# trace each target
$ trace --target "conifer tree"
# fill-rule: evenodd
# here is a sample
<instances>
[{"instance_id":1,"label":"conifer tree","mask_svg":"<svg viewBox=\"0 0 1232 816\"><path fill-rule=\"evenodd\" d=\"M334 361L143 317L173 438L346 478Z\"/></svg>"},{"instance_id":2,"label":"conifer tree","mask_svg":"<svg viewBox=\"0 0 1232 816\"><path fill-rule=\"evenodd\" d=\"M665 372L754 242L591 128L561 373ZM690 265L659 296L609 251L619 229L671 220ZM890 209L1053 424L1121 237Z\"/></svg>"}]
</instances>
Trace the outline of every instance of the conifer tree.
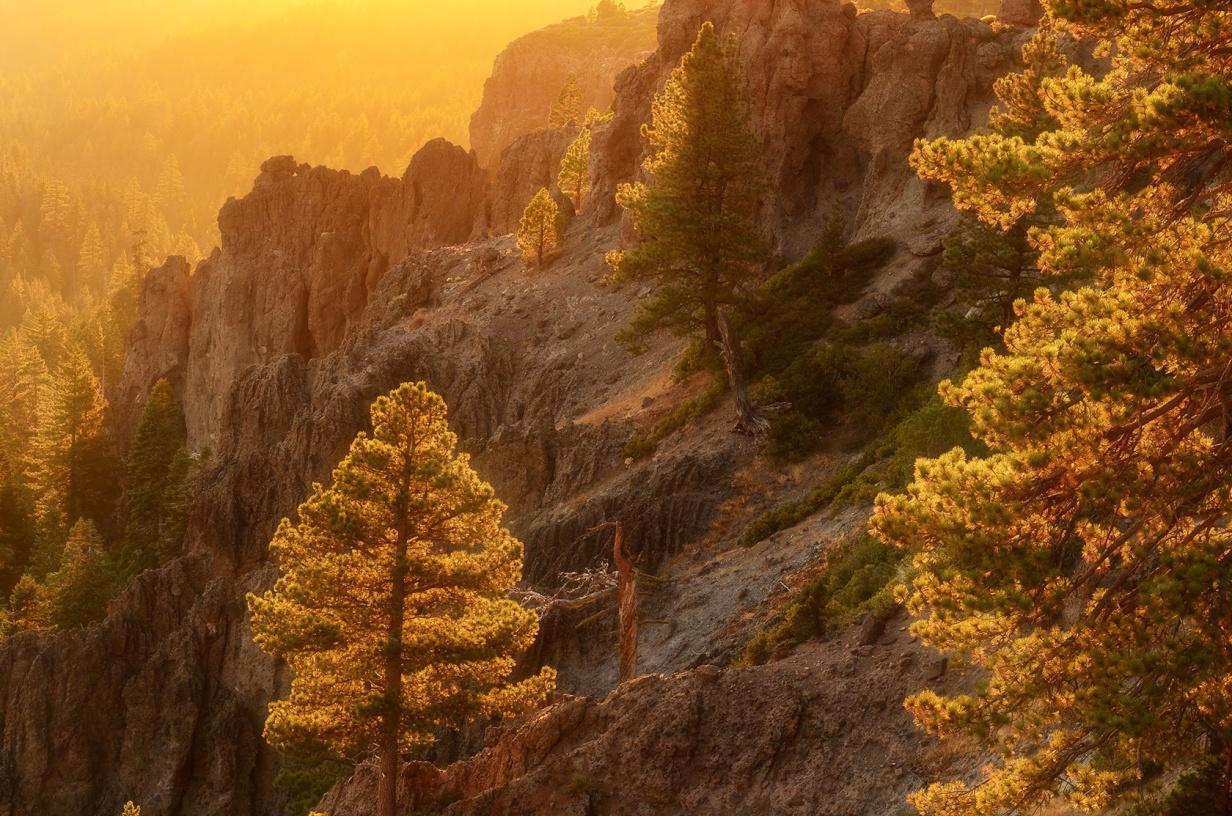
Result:
<instances>
[{"instance_id":1,"label":"conifer tree","mask_svg":"<svg viewBox=\"0 0 1232 816\"><path fill-rule=\"evenodd\" d=\"M614 280L650 279L658 285L652 298L645 302L624 336L635 337L663 327L688 336L700 332L710 348L721 353L737 405L739 428L758 433L766 427L747 396L739 341L727 322L725 311L746 302L768 254L757 225L761 181L758 145L750 130L741 69L734 38L722 39L708 22L701 29L691 51L685 55L653 102L651 126L643 130L653 152L644 165L653 183L621 186L617 201L631 213L640 241L633 249L610 255Z\"/></svg>"},{"instance_id":2,"label":"conifer tree","mask_svg":"<svg viewBox=\"0 0 1232 816\"><path fill-rule=\"evenodd\" d=\"M24 631L35 631L48 629L50 625L45 587L28 574L21 577L10 594L5 623L6 634Z\"/></svg>"},{"instance_id":3,"label":"conifer tree","mask_svg":"<svg viewBox=\"0 0 1232 816\"><path fill-rule=\"evenodd\" d=\"M98 225L91 222L83 238L77 258L77 281L86 291L97 294L102 291L105 281L107 269L106 251Z\"/></svg>"},{"instance_id":4,"label":"conifer tree","mask_svg":"<svg viewBox=\"0 0 1232 816\"><path fill-rule=\"evenodd\" d=\"M998 757L979 782L941 782L912 798L922 816L983 816L1034 811L1057 794L1090 811L1127 796L1152 796L1151 777L1210 763L1227 811L1232 755L1232 531L1232 320L1230 195L1225 173L1232 74L1225 8L1188 2L1166 5L1044 1L1053 22L1072 35L1094 41L1110 63L1098 78L1073 65L1059 76L1033 65L1009 82L1004 107L1043 125L919 144L914 160L923 176L950 184L957 204L991 226L1007 230L1045 209L1056 210L1058 223L1037 227L1031 238L1043 277L1089 274L1090 283L1059 295L1042 288L1016 307L1017 322L1004 334L1004 351L984 351L980 367L959 383L942 384L943 399L970 412L973 432L992 452L983 458L953 452L920 464L906 496L879 498L873 531L915 554L910 607L926 615L914 629L928 644L965 655L986 678L970 692L944 696L928 690L907 704L922 724L938 734L971 733ZM1050 59L1041 47L1028 60Z\"/></svg>"},{"instance_id":5,"label":"conifer tree","mask_svg":"<svg viewBox=\"0 0 1232 816\"><path fill-rule=\"evenodd\" d=\"M31 429L36 426L39 410L39 392L46 386L47 368L38 350L23 334L11 329L0 337L0 479L9 478L23 481L29 464L31 441Z\"/></svg>"},{"instance_id":6,"label":"conifer tree","mask_svg":"<svg viewBox=\"0 0 1232 816\"><path fill-rule=\"evenodd\" d=\"M284 520L270 545L282 573L274 587L262 596L249 595L254 638L269 653L285 657L295 674L288 699L272 703L264 734L276 748L316 740L342 757L355 759L375 751L382 767L376 814L395 816L400 756L432 745L436 729L453 727L478 716L517 712L542 701L554 683L551 669L520 683L509 683L516 655L532 643L537 629L536 616L505 597L521 574L522 545L500 525L504 508L456 449L456 437L447 429L445 403L422 384L407 383L375 401L371 410L372 434L361 433L334 472L330 488L318 486L298 510L298 521Z\"/></svg>"},{"instance_id":7,"label":"conifer tree","mask_svg":"<svg viewBox=\"0 0 1232 816\"><path fill-rule=\"evenodd\" d=\"M548 127L557 128L573 123L581 123L584 110L584 103L577 75L570 75L550 108L548 122Z\"/></svg>"},{"instance_id":8,"label":"conifer tree","mask_svg":"<svg viewBox=\"0 0 1232 816\"><path fill-rule=\"evenodd\" d=\"M184 448L185 434L182 412L169 383L161 379L151 389L129 452L126 469L126 490L128 516L122 560L125 572L132 574L155 567L176 554L182 533L187 501L184 494L189 476L190 461Z\"/></svg>"},{"instance_id":9,"label":"conifer tree","mask_svg":"<svg viewBox=\"0 0 1232 816\"><path fill-rule=\"evenodd\" d=\"M40 418L35 438L33 481L40 502L57 504L69 525L82 517L101 518L109 504L107 498L112 494L110 453L103 426L106 403L99 384L84 353L79 346L72 345L65 353L40 402Z\"/></svg>"},{"instance_id":10,"label":"conifer tree","mask_svg":"<svg viewBox=\"0 0 1232 816\"><path fill-rule=\"evenodd\" d=\"M100 619L104 616L112 587L111 576L102 539L92 522L83 519L76 523L69 534L59 568L47 578L48 620L58 628L66 629L85 625Z\"/></svg>"},{"instance_id":11,"label":"conifer tree","mask_svg":"<svg viewBox=\"0 0 1232 816\"><path fill-rule=\"evenodd\" d=\"M571 197L576 211L581 211L583 199L589 189L590 176L591 128L587 125L582 128L577 136L567 149L561 161L558 172L558 188Z\"/></svg>"},{"instance_id":12,"label":"conifer tree","mask_svg":"<svg viewBox=\"0 0 1232 816\"><path fill-rule=\"evenodd\" d=\"M518 245L526 262L542 267L560 246L561 236L561 217L559 207L547 188L541 188L525 209L520 222L517 237Z\"/></svg>"}]
</instances>

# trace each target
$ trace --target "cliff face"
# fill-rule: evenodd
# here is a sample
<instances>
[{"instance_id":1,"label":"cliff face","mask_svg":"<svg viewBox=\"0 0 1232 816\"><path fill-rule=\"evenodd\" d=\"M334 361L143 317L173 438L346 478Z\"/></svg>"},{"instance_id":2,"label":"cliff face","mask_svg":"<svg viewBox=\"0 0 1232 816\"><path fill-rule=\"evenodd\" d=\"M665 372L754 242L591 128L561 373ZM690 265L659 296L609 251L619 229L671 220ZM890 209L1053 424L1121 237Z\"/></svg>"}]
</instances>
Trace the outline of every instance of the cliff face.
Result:
<instances>
[{"instance_id":1,"label":"cliff face","mask_svg":"<svg viewBox=\"0 0 1232 816\"><path fill-rule=\"evenodd\" d=\"M570 77L576 77L582 94L583 110L590 106L606 110L613 98L612 78L621 71L638 62L655 47L656 8L645 8L606 18L569 20L518 39L496 58L491 76L485 84L483 101L470 122L471 144L485 166L502 164L501 152L520 137L547 127L551 106Z\"/></svg>"},{"instance_id":2,"label":"cliff face","mask_svg":"<svg viewBox=\"0 0 1232 816\"><path fill-rule=\"evenodd\" d=\"M906 162L914 138L965 133L986 118L994 79L1011 69L1022 47L1023 29L995 28L973 19L934 18L926 8L914 16L886 11L857 15L853 6L832 0L765 0L739 3L710 0L679 0L665 4L659 23L659 47L649 59L617 78L613 122L595 135L595 199L601 221L616 215L613 197L616 184L639 174L644 151L639 128L648 118L653 94L691 45L701 23L707 20L739 39L739 53L749 71L748 90L754 132L761 138L769 188L764 208L765 225L788 255L802 254L835 203L852 215L851 225L858 237L892 236L918 254L930 253L953 222L945 192L919 182Z\"/></svg>"},{"instance_id":3,"label":"cliff face","mask_svg":"<svg viewBox=\"0 0 1232 816\"><path fill-rule=\"evenodd\" d=\"M426 145L400 179L306 167L285 156L267 161L251 193L220 212L222 247L194 270L173 258L147 278L122 384L111 394L122 426L131 429L150 384L167 376L183 397L191 445L211 451L182 560L142 576L114 605L106 622L85 631L13 638L0 646L0 816L110 816L130 797L154 816L262 816L279 812L271 780L277 762L259 738L266 704L287 680L252 644L244 622L244 595L273 579L265 547L274 527L330 469L365 422L369 401L404 380L426 379L449 403L451 420L478 468L510 506L508 523L527 544L526 579L540 586L604 559L605 542L587 532L599 521L620 516L644 569L660 569L670 580L645 600L646 617L665 622L642 637L641 671L676 675L641 682L600 702L573 700L501 738L492 751L524 757L515 773L492 770L502 761L478 758L439 784L459 813L625 812L618 799L643 780L654 812L758 812L895 813L888 795L869 811L854 804L876 793L877 738L834 712L879 706L893 735L886 749L903 761L923 745L892 700L924 674L901 661L915 648L904 642L868 661L848 661L842 644L755 671L686 670L732 658L755 624L749 614L826 545L862 524L860 516L812 520L748 551L734 544L750 504L791 486L791 476L771 470L750 441L729 434L726 410L690 426L644 462L625 463L621 447L703 386L669 375L680 344L665 338L642 357L629 357L611 339L630 314L636 292L605 288L603 254L621 239L611 196L617 183L636 177L642 146L637 134L655 90L707 17L739 36L773 187L765 222L788 253L808 244L835 199L848 208L860 235L889 234L917 255L932 252L952 216L939 193L913 180L905 159L913 137L965 131L982 120L995 73L1008 69L1020 33L928 15L866 14L824 0L671 0L661 12L658 49L614 84L615 120L596 136L591 216L572 222L562 259L545 271L525 271L506 232L572 136L565 130L528 133L523 114L543 101L509 102L526 77L557 92L544 69L516 48L501 59L477 120L506 157L494 177L480 170L480 157L439 141ZM547 621L534 657L560 666L564 692L603 696L614 686L615 661L605 632L560 616ZM562 799L574 773L589 772L593 794ZM864 690L888 666L901 668L902 681ZM357 801L363 774L334 794L337 802ZM897 796L910 777L900 772L887 790Z\"/></svg>"}]
</instances>

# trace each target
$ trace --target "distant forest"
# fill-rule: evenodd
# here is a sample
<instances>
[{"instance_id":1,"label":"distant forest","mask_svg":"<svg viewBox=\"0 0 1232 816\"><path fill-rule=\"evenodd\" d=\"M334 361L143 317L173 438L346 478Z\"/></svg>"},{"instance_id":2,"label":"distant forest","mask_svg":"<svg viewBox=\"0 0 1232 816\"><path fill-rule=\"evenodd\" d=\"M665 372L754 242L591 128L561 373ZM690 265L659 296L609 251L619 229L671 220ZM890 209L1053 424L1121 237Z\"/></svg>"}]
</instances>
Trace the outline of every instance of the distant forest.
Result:
<instances>
[{"instance_id":1,"label":"distant forest","mask_svg":"<svg viewBox=\"0 0 1232 816\"><path fill-rule=\"evenodd\" d=\"M94 4L16 0L0 36L0 327L14 326L36 305L50 304L67 315L97 306L133 272L174 253L198 260L217 243L216 213L227 197L245 193L265 157L290 153L302 161L355 170L375 165L388 174L401 174L413 151L438 135L465 145L468 123L496 54L514 37L556 20L587 13L587 0L541 0L505 5L466 0L425 9L421 3L305 4L288 0L185 2L154 20L137 0L115 0Z\"/></svg>"}]
</instances>

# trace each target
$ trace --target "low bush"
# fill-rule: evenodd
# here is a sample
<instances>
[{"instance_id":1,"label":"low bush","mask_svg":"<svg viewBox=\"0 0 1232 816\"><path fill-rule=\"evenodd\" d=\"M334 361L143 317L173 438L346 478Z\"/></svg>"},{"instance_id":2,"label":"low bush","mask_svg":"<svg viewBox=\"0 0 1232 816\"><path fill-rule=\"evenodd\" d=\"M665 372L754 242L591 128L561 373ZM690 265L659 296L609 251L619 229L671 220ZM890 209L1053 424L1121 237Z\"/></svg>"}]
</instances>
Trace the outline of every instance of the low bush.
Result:
<instances>
[{"instance_id":1,"label":"low bush","mask_svg":"<svg viewBox=\"0 0 1232 816\"><path fill-rule=\"evenodd\" d=\"M902 558L901 552L868 536L862 536L850 544L825 567L822 572L793 598L785 611L781 622L756 636L747 646L739 662L750 665L762 663L808 640L824 636L837 625L850 620L857 614L866 612L887 619L897 607L894 597L894 587Z\"/></svg>"}]
</instances>

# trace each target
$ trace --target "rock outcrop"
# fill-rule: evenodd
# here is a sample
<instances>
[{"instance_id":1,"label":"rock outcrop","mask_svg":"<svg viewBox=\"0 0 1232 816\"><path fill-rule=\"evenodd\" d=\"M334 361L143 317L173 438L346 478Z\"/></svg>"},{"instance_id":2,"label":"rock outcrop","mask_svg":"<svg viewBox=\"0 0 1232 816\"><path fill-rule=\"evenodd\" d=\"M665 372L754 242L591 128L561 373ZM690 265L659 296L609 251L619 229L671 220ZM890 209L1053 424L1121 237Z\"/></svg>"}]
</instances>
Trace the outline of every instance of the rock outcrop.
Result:
<instances>
[{"instance_id":1,"label":"rock outcrop","mask_svg":"<svg viewBox=\"0 0 1232 816\"><path fill-rule=\"evenodd\" d=\"M407 763L400 782L407 801L449 816L610 816L773 814L811 816L892 816L903 813L905 795L942 772L962 772L975 765L976 757L944 756L932 739L914 727L901 702L906 694L925 685L953 690L965 681L957 675L935 681L928 653L901 631L897 620L892 633L871 646L858 647L848 638L802 648L789 658L768 665L725 671L711 665L669 675L647 675L621 686L601 701L567 697L515 729L494 732L480 754L442 770L426 763ZM368 816L374 796L376 769L366 765L351 780L334 788L320 806L333 816Z\"/></svg>"},{"instance_id":2,"label":"rock outcrop","mask_svg":"<svg viewBox=\"0 0 1232 816\"><path fill-rule=\"evenodd\" d=\"M576 18L525 36L513 42L498 56L485 86L482 103L470 122L471 145L484 165L493 168L504 161L501 153L518 138L547 126L551 106L570 77L576 77L582 94L583 110L591 106L604 111L612 103L612 79L623 70L638 62L655 47L656 8L644 8L607 17Z\"/></svg>"},{"instance_id":3,"label":"rock outcrop","mask_svg":"<svg viewBox=\"0 0 1232 816\"><path fill-rule=\"evenodd\" d=\"M116 421L119 439L127 441L133 433L150 386L161 379L167 379L179 393L183 393L189 354L189 340L191 329L191 266L183 256L172 256L163 265L148 272L140 292L138 308L138 319L126 338L127 350L125 380L112 396L112 403L117 409Z\"/></svg>"},{"instance_id":4,"label":"rock outcrop","mask_svg":"<svg viewBox=\"0 0 1232 816\"><path fill-rule=\"evenodd\" d=\"M576 127L568 126L562 128L537 130L519 137L503 150L499 167L495 173L490 192L489 219L495 233L515 232L521 216L527 204L542 187L555 193L559 191L557 180L561 159L579 131Z\"/></svg>"},{"instance_id":5,"label":"rock outcrop","mask_svg":"<svg viewBox=\"0 0 1232 816\"><path fill-rule=\"evenodd\" d=\"M836 203L851 214L851 229L859 237L891 236L921 255L933 252L953 222L946 192L917 179L907 161L914 138L964 134L983 121L993 100L992 82L1013 67L1021 49L1021 31L999 31L977 20L883 11L857 14L854 6L830 0L797 0L720 3L710 0L676 0L663 6L656 53L617 79L613 121L595 134L594 199L599 221L615 216L615 185L638 176L643 151L639 128L648 118L652 96L691 44L702 21L738 38L740 56L747 68L753 130L762 143L768 189L764 211L765 225L786 255L802 254Z\"/></svg>"}]
</instances>

